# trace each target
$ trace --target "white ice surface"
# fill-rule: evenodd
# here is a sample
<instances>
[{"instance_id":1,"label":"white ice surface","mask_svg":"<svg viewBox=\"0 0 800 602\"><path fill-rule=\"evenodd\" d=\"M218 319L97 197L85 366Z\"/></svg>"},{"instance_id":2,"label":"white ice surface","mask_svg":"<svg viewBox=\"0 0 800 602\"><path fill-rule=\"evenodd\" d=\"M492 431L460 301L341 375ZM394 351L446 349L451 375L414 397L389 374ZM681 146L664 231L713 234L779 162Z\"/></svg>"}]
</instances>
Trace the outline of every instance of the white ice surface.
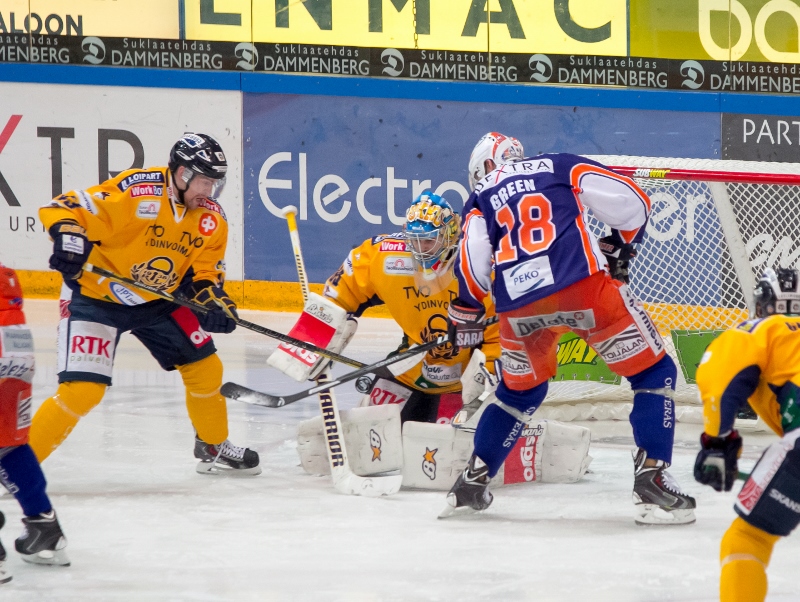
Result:
<instances>
[{"instance_id":1,"label":"white ice surface","mask_svg":"<svg viewBox=\"0 0 800 602\"><path fill-rule=\"evenodd\" d=\"M655 602L717 600L719 540L733 518L734 493L719 494L694 482L691 475L699 427L682 424L678 426L672 475L698 500L697 524L677 527L637 527L632 520L632 434L628 423L587 423L593 433L591 473L574 485L519 485L496 490L494 505L480 516L436 520L444 502L444 494L404 490L390 498L372 499L337 495L328 478L308 476L301 470L295 449L295 424L319 411L314 398L275 410L229 402L231 441L258 450L264 471L258 478L205 477L195 472L192 429L185 411L182 386L175 373L163 373L135 338L125 334L117 354L114 388L43 465L52 499L69 542L70 568L26 565L13 551L13 540L20 532L20 508L11 496L0 497L0 507L9 521L0 535L8 551L13 582L0 586L0 600L97 600L279 601L491 600ZM215 336L227 379L279 393L299 390L299 385L266 368L265 359L275 343L260 335L239 329L233 334ZM36 405L56 389L55 352L56 301L28 301L25 308L35 334L38 368L34 392ZM793 575L800 550L800 537L778 542L769 571L770 602L799 600L797 580ZM364 320L347 353L363 361L375 361L399 341L399 330L387 320ZM286 333L295 318L289 314L242 312L245 318ZM744 466L751 465L772 436L747 433ZM353 406L358 396L350 385L337 390L340 407Z\"/></svg>"}]
</instances>

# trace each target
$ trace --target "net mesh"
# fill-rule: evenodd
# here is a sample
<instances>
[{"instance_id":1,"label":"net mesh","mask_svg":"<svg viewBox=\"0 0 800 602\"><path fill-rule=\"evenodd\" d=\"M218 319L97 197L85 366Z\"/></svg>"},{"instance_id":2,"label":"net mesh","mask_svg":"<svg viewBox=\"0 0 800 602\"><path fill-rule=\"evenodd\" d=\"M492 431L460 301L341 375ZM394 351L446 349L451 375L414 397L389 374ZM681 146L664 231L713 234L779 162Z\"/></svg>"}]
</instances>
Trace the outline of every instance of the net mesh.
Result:
<instances>
[{"instance_id":1,"label":"net mesh","mask_svg":"<svg viewBox=\"0 0 800 602\"><path fill-rule=\"evenodd\" d=\"M703 181L702 176L696 180L634 178L651 198L651 216L638 255L631 263L631 289L645 305L664 338L668 351L679 366L673 336L690 336L683 331L710 331L728 329L747 317L753 286L765 267L797 267L800 263L800 186L751 183L716 182ZM625 379L618 385L563 380L551 383L547 404L567 403L589 405L590 410L576 411L571 418L624 417L629 411L633 395ZM758 174L763 173L800 174L800 164L772 164L768 163L608 156L592 157L605 165L677 169L695 169ZM679 416L693 414L693 421L699 420L699 413L680 406L699 406L696 386L688 382L679 368L676 396ZM609 230L589 213L586 221L597 236L605 236ZM615 402L622 405L617 411L598 409L598 402ZM556 418L571 419L562 413Z\"/></svg>"}]
</instances>

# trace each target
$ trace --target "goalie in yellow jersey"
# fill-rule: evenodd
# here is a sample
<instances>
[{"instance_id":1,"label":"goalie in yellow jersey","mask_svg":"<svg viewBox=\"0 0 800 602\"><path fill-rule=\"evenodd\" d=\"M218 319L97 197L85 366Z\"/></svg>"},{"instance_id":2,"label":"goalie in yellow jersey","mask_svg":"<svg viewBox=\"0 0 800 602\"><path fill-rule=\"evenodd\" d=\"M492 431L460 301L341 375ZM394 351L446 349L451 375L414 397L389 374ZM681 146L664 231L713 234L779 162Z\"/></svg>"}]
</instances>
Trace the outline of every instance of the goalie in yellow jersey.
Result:
<instances>
[{"instance_id":1,"label":"goalie in yellow jersey","mask_svg":"<svg viewBox=\"0 0 800 602\"><path fill-rule=\"evenodd\" d=\"M704 431L695 466L695 479L720 491L730 491L736 479L743 440L733 426L737 411L747 403L780 438L766 449L739 493L734 508L738 516L723 537L720 550L721 567L720 598L722 602L759 602L765 600L767 589L766 571L775 542L782 536L788 536L800 522L800 361L800 275L796 269L774 269L768 268L758 283L755 292L756 318L723 333L710 344L698 368L696 377L704 407Z\"/></svg>"},{"instance_id":2,"label":"goalie in yellow jersey","mask_svg":"<svg viewBox=\"0 0 800 602\"><path fill-rule=\"evenodd\" d=\"M218 142L209 135L187 133L172 147L168 166L126 171L96 186L62 194L40 209L40 217L54 242L50 266L64 275L58 342L59 388L54 396L44 401L32 420L29 442L40 462L62 443L81 418L100 402L111 379L116 348L122 333L128 331L140 340L165 370L179 370L186 388L186 408L196 432L194 452L200 473L234 472L240 474L260 474L258 453L229 443L226 403L220 392L223 369L209 332L230 333L236 326L236 305L224 291L224 260L228 228L224 212L216 199L224 186L228 163ZM212 309L206 314L198 314L141 290L81 270L86 261L110 271L164 291L180 294Z\"/></svg>"},{"instance_id":3,"label":"goalie in yellow jersey","mask_svg":"<svg viewBox=\"0 0 800 602\"><path fill-rule=\"evenodd\" d=\"M355 331L355 319L369 307L384 304L405 335L398 352L447 334L447 307L459 293L452 269L460 230L458 216L441 196L424 191L409 208L403 232L373 237L352 250L341 266L327 281L322 296L312 294L300 319L290 334L339 353ZM459 417L463 422L480 404L479 397L496 382L494 362L499 356L499 332L496 325L488 328L482 350L456 349L449 342L433 349L423 356L415 356L410 367L403 361L402 372L394 371L395 378L378 378L372 383L361 382L361 391L367 394L361 405L398 404L401 408L401 421L449 422L464 404L467 408ZM269 359L269 364L299 381L316 377L325 365L325 359L282 344ZM487 300L487 314L494 315L492 305ZM320 318L321 314L332 316L333 322Z\"/></svg>"}]
</instances>

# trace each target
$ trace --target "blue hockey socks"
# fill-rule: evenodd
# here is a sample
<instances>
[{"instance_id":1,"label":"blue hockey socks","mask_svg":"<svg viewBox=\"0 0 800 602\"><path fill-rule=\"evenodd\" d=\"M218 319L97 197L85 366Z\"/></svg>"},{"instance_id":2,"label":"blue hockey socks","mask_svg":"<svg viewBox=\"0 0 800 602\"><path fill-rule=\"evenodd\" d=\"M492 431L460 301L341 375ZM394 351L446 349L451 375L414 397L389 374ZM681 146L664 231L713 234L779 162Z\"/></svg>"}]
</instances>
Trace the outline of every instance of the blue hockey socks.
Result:
<instances>
[{"instance_id":1,"label":"blue hockey socks","mask_svg":"<svg viewBox=\"0 0 800 602\"><path fill-rule=\"evenodd\" d=\"M475 453L488 467L490 477L494 477L497 473L516 442L522 430L523 422L519 419L532 415L546 397L548 386L547 381L532 389L523 392L510 390L501 382L495 394L502 405L491 403L481 417L474 436Z\"/></svg>"},{"instance_id":2,"label":"blue hockey socks","mask_svg":"<svg viewBox=\"0 0 800 602\"><path fill-rule=\"evenodd\" d=\"M52 506L46 492L46 481L38 461L28 443L13 449L0 459L0 481L14 496L20 504L23 512L27 518L51 511Z\"/></svg>"},{"instance_id":3,"label":"blue hockey socks","mask_svg":"<svg viewBox=\"0 0 800 602\"><path fill-rule=\"evenodd\" d=\"M675 410L673 396L677 374L677 370L671 357L665 354L663 358L649 368L628 378L634 393L633 409L630 415L636 445L646 451L649 458L671 463L674 437Z\"/></svg>"}]
</instances>

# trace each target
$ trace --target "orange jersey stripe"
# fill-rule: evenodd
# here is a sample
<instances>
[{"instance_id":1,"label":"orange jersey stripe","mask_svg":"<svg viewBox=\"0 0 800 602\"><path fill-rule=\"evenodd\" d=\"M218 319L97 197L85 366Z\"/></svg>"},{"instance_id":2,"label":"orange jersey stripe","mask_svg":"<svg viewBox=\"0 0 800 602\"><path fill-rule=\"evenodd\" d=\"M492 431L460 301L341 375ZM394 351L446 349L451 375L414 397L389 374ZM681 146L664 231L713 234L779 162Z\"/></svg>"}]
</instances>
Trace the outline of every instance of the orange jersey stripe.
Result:
<instances>
[{"instance_id":1,"label":"orange jersey stripe","mask_svg":"<svg viewBox=\"0 0 800 602\"><path fill-rule=\"evenodd\" d=\"M466 234L470 220L478 216L483 217L481 212L477 209L472 209L467 215L464 222L463 231L465 234L460 243L460 249L461 271L470 293L474 299L482 302L488 293L488 291L483 289L475 277L470 262L470 258L467 249L467 241Z\"/></svg>"},{"instance_id":2,"label":"orange jersey stripe","mask_svg":"<svg viewBox=\"0 0 800 602\"><path fill-rule=\"evenodd\" d=\"M583 214L584 208L578 196L580 189L576 187L573 180L573 191L575 199L579 209L579 214L576 218L575 222L577 228L580 233L584 253L587 260L590 275L600 270L598 261L594 254L589 233L586 228L583 218Z\"/></svg>"},{"instance_id":3,"label":"orange jersey stripe","mask_svg":"<svg viewBox=\"0 0 800 602\"><path fill-rule=\"evenodd\" d=\"M573 167L571 171L571 183L576 196L581 193L580 182L581 178L588 173L593 173L600 174L623 183L634 191L646 207L646 213L649 215L651 207L650 199L646 193L630 178L607 169L588 164L580 164ZM636 236L641 228L628 231L619 231L622 238L627 243L631 242Z\"/></svg>"}]
</instances>

